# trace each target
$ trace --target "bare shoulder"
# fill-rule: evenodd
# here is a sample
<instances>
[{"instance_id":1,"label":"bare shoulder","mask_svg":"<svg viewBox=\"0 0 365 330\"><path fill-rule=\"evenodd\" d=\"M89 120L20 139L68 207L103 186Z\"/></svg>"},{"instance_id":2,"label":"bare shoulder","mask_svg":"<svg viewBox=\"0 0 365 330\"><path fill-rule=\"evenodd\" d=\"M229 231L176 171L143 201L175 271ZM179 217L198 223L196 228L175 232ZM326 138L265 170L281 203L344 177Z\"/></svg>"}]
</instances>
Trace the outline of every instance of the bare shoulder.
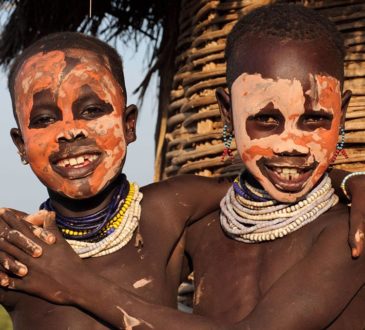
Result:
<instances>
[{"instance_id":1,"label":"bare shoulder","mask_svg":"<svg viewBox=\"0 0 365 330\"><path fill-rule=\"evenodd\" d=\"M148 185L143 187L142 190L146 192L155 191L163 192L164 191L167 193L171 192L171 190L184 192L185 191L189 191L197 189L201 190L210 189L220 189L226 191L231 183L229 179L225 178L213 178L187 174L185 175L180 175L170 178L154 183Z\"/></svg>"},{"instance_id":2,"label":"bare shoulder","mask_svg":"<svg viewBox=\"0 0 365 330\"><path fill-rule=\"evenodd\" d=\"M337 205L333 207L325 213L318 219L323 227L319 234L322 235L327 234L325 233L336 231L340 237L345 236L347 242L347 237L349 230L349 211L348 206L342 203L338 203Z\"/></svg>"},{"instance_id":3,"label":"bare shoulder","mask_svg":"<svg viewBox=\"0 0 365 330\"><path fill-rule=\"evenodd\" d=\"M317 220L320 220L322 227L318 233L317 239L313 242L313 250L328 260L332 259L339 265L346 266L348 271L351 272L351 269L365 270L365 259L364 255L354 260L351 256L351 251L348 243L349 227L349 211L347 206L343 204L338 204L323 215ZM364 274L364 280L365 278L365 272Z\"/></svg>"}]
</instances>

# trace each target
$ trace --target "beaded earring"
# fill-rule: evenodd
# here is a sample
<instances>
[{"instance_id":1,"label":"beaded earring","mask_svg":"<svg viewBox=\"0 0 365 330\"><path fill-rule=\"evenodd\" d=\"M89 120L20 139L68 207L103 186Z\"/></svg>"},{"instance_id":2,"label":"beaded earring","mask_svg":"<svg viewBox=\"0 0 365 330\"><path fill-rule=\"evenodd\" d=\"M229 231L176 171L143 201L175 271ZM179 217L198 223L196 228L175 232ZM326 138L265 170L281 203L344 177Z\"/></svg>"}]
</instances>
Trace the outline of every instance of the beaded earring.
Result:
<instances>
[{"instance_id":1,"label":"beaded earring","mask_svg":"<svg viewBox=\"0 0 365 330\"><path fill-rule=\"evenodd\" d=\"M25 153L22 153L18 151L18 153L21 159L22 164L24 165L28 165L29 163L26 158L26 157Z\"/></svg>"},{"instance_id":2,"label":"beaded earring","mask_svg":"<svg viewBox=\"0 0 365 330\"><path fill-rule=\"evenodd\" d=\"M232 162L233 160L233 155L231 147L232 140L233 138L233 134L229 132L228 131L228 126L225 124L223 128L223 134L224 149L222 155L221 161L223 162L225 159L225 157L229 157Z\"/></svg>"},{"instance_id":3,"label":"beaded earring","mask_svg":"<svg viewBox=\"0 0 365 330\"><path fill-rule=\"evenodd\" d=\"M338 155L341 154L347 159L348 157L346 150L344 149L345 137L345 130L342 126L340 129L340 134L341 138L340 142L337 143L336 150L331 160L332 164L336 160Z\"/></svg>"}]
</instances>

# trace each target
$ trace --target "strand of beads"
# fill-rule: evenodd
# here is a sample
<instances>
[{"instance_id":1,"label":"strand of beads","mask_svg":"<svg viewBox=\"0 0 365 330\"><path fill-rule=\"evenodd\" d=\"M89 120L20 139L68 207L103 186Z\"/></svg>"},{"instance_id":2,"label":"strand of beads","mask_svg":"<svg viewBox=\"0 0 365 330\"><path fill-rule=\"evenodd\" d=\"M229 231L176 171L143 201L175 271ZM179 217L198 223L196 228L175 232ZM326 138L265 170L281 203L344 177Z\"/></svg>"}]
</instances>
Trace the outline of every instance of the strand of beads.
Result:
<instances>
[{"instance_id":1,"label":"strand of beads","mask_svg":"<svg viewBox=\"0 0 365 330\"><path fill-rule=\"evenodd\" d=\"M221 224L223 229L228 235L236 240L248 243L253 243L272 240L285 236L317 218L338 202L338 198L334 193L329 177L326 175L317 186L317 187L310 192L305 199L293 204L282 204L272 200L271 206L266 202L257 202L246 198L238 194L232 186L221 202Z\"/></svg>"},{"instance_id":2,"label":"strand of beads","mask_svg":"<svg viewBox=\"0 0 365 330\"><path fill-rule=\"evenodd\" d=\"M127 198L129 202L127 205L127 199L121 209L120 218L116 217L113 228L114 230L107 236L103 239L97 242L88 242L68 239L67 241L75 251L81 258L96 257L106 255L115 252L123 247L132 239L134 231L138 227L141 213L141 208L140 203L143 196L139 189L138 185L134 183L130 183L130 193Z\"/></svg>"},{"instance_id":3,"label":"strand of beads","mask_svg":"<svg viewBox=\"0 0 365 330\"><path fill-rule=\"evenodd\" d=\"M56 222L63 235L67 239L72 239L86 241L97 241L105 237L108 233L111 221L115 221L115 217L117 217L120 212L120 205L124 203L129 193L129 184L124 174L121 174L119 181L119 187L115 192L109 205L103 209L91 215L80 217L67 217L63 216L54 209L50 200L50 199L43 203L40 208L56 212Z\"/></svg>"}]
</instances>

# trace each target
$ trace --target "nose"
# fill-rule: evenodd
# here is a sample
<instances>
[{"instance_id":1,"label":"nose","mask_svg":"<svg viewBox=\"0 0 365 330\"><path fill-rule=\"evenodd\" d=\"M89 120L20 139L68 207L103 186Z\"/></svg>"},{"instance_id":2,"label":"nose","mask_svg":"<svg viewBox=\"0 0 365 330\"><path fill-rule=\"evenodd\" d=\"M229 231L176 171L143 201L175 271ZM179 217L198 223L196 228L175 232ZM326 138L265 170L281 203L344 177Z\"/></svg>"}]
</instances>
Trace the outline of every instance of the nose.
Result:
<instances>
[{"instance_id":1,"label":"nose","mask_svg":"<svg viewBox=\"0 0 365 330\"><path fill-rule=\"evenodd\" d=\"M87 131L83 129L73 128L71 129L69 129L65 130L59 134L58 135L56 138L58 143L65 142L74 142L74 141L86 138L88 136Z\"/></svg>"},{"instance_id":2,"label":"nose","mask_svg":"<svg viewBox=\"0 0 365 330\"><path fill-rule=\"evenodd\" d=\"M279 155L293 157L307 156L309 153L309 147L306 140L307 140L303 135L299 135L292 132L287 132L281 136L280 143L277 143L274 148L274 154Z\"/></svg>"},{"instance_id":3,"label":"nose","mask_svg":"<svg viewBox=\"0 0 365 330\"><path fill-rule=\"evenodd\" d=\"M304 153L298 150L294 149L293 149L289 151L275 152L273 153L277 156L284 157L307 157L308 153Z\"/></svg>"}]
</instances>

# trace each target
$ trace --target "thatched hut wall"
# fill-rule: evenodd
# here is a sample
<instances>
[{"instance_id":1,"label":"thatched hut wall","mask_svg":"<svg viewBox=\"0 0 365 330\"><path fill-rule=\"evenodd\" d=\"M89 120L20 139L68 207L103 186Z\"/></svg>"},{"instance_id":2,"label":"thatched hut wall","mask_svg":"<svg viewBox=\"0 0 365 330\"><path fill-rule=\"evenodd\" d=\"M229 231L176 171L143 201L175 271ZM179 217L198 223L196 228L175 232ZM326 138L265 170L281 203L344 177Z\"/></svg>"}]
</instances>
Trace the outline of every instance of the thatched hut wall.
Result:
<instances>
[{"instance_id":1,"label":"thatched hut wall","mask_svg":"<svg viewBox=\"0 0 365 330\"><path fill-rule=\"evenodd\" d=\"M156 168L156 180L180 174L189 173L207 176L230 176L236 174L241 165L238 160L233 164L228 160L221 162L221 155L224 147L222 139L222 124L215 98L215 89L220 86L225 87L225 70L224 51L227 35L239 17L258 6L275 2L275 0L243 0L239 1L207 0L183 0L179 20L179 33L176 62L177 71L173 78L173 84L170 96L169 106L165 110L165 122L161 127L157 149ZM330 18L344 35L347 48L347 54L345 62L345 88L353 90L353 96L346 118L346 142L345 147L350 159L339 156L334 167L350 170L365 170L365 5L364 1L346 0L300 1L288 1L298 3L318 10Z\"/></svg>"}]
</instances>

